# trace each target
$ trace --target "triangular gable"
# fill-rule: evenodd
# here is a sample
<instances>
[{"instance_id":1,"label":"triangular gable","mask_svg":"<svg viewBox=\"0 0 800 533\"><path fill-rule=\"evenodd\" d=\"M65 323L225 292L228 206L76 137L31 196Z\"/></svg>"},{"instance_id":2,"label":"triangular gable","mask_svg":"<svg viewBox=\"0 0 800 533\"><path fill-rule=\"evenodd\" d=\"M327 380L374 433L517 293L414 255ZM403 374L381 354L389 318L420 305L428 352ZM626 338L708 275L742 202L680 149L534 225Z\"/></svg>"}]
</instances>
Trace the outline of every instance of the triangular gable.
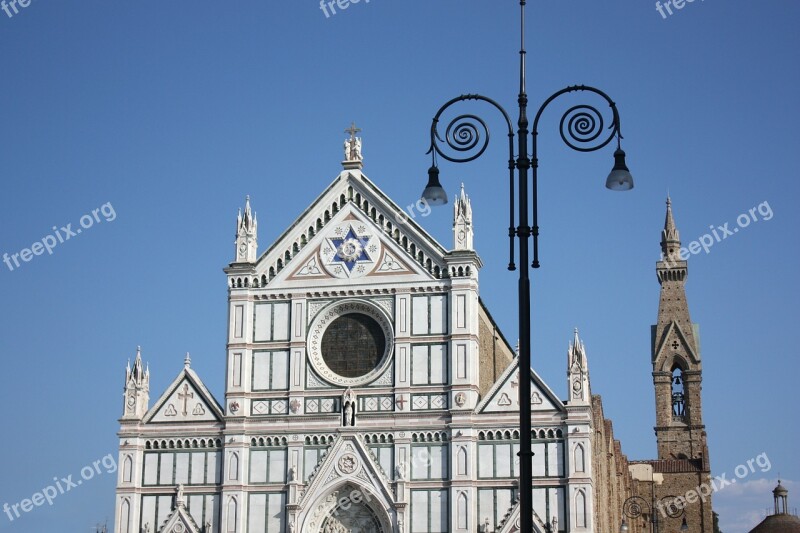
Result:
<instances>
[{"instance_id":1,"label":"triangular gable","mask_svg":"<svg viewBox=\"0 0 800 533\"><path fill-rule=\"evenodd\" d=\"M518 384L520 379L518 369L519 358L515 357L511 363L475 409L475 413L519 412ZM565 411L564 405L532 368L530 372L531 386L531 411Z\"/></svg>"},{"instance_id":2,"label":"triangular gable","mask_svg":"<svg viewBox=\"0 0 800 533\"><path fill-rule=\"evenodd\" d=\"M381 261L374 273L389 274L396 268L443 272L445 267L444 258L447 251L416 223L413 217L406 213L358 170L345 170L334 181L260 257L255 266L255 274L269 285L275 280L284 280L291 275L309 277L329 275L322 263L325 259L323 241L333 236L330 231L334 225L342 223L344 216L336 216L349 208L349 214L357 216L364 222L369 222L390 257L375 257L374 261ZM415 250L413 255L402 249L406 246ZM398 246L396 241L402 242L404 246Z\"/></svg>"},{"instance_id":3,"label":"triangular gable","mask_svg":"<svg viewBox=\"0 0 800 533\"><path fill-rule=\"evenodd\" d=\"M396 281L416 280L420 279L431 280L435 277L423 268L413 257L388 236L382 228L368 217L354 203L347 203L308 243L281 272L274 277L270 282L282 284L296 282L307 284L316 280L333 281L338 279L351 280L367 278L372 282L374 278L388 276L399 277ZM342 253L342 248L350 248Z\"/></svg>"},{"instance_id":4,"label":"triangular gable","mask_svg":"<svg viewBox=\"0 0 800 533\"><path fill-rule=\"evenodd\" d=\"M656 350L654 352L652 360L656 362L663 352L670 348L668 342L673 336L673 334L678 337L679 341L686 350L692 362L696 364L700 362L694 346L688 340L680 325L676 321L672 321L666 329L660 340Z\"/></svg>"},{"instance_id":5,"label":"triangular gable","mask_svg":"<svg viewBox=\"0 0 800 533\"><path fill-rule=\"evenodd\" d=\"M500 523L496 529L497 533L511 533L518 532L520 528L520 505L518 499L507 514L502 518ZM535 510L532 510L533 516L533 525L535 533L546 533L550 530L540 517Z\"/></svg>"},{"instance_id":6,"label":"triangular gable","mask_svg":"<svg viewBox=\"0 0 800 533\"><path fill-rule=\"evenodd\" d=\"M372 495L383 500L384 508L388 508L393 501L394 497L385 474L374 459L372 455L355 435L342 435L334 443L324 457L322 464L317 467L313 476L309 481L308 487L299 503L300 507L313 502L326 493L333 487L346 483L350 483L372 492Z\"/></svg>"},{"instance_id":7,"label":"triangular gable","mask_svg":"<svg viewBox=\"0 0 800 533\"><path fill-rule=\"evenodd\" d=\"M158 533L173 533L177 532L186 533L202 533L203 530L198 526L184 506L185 505L178 505L173 512L169 515L164 524L158 531Z\"/></svg>"},{"instance_id":8,"label":"triangular gable","mask_svg":"<svg viewBox=\"0 0 800 533\"><path fill-rule=\"evenodd\" d=\"M144 423L207 422L217 422L223 419L222 408L197 375L191 368L185 367L144 417Z\"/></svg>"}]
</instances>

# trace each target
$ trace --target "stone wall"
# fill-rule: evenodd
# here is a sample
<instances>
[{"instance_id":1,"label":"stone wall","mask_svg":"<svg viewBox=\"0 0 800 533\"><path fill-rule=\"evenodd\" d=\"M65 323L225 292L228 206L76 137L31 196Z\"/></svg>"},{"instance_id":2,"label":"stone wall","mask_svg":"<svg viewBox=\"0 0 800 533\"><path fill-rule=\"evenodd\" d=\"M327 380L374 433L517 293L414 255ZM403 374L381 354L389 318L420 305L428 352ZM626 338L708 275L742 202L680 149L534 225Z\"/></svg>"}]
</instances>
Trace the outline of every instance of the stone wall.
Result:
<instances>
[{"instance_id":1,"label":"stone wall","mask_svg":"<svg viewBox=\"0 0 800 533\"><path fill-rule=\"evenodd\" d=\"M479 391L482 398L495 383L500 375L511 363L515 355L510 346L498 328L488 311L481 302L479 314Z\"/></svg>"}]
</instances>

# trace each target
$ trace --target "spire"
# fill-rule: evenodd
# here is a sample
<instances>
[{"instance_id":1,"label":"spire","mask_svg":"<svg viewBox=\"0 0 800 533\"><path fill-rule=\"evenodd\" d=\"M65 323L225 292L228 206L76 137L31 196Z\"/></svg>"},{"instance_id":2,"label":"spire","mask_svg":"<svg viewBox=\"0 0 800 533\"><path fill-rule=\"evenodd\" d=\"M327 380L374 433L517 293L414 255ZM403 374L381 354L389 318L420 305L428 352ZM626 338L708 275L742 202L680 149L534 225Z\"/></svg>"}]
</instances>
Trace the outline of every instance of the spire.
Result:
<instances>
[{"instance_id":1,"label":"spire","mask_svg":"<svg viewBox=\"0 0 800 533\"><path fill-rule=\"evenodd\" d=\"M679 252L681 245L679 232L675 223L672 211L671 203L671 199L668 195L666 202L667 207L664 228L662 231L661 245L663 258L672 262L679 261Z\"/></svg>"},{"instance_id":2,"label":"spire","mask_svg":"<svg viewBox=\"0 0 800 533\"><path fill-rule=\"evenodd\" d=\"M137 350L132 370L128 364L128 380L132 377L137 382L141 381L145 376L141 354L141 347L137 345Z\"/></svg>"},{"instance_id":3,"label":"spire","mask_svg":"<svg viewBox=\"0 0 800 533\"><path fill-rule=\"evenodd\" d=\"M184 363L185 368L190 368L191 364L191 360L190 353L187 351L185 356Z\"/></svg>"},{"instance_id":4,"label":"spire","mask_svg":"<svg viewBox=\"0 0 800 533\"><path fill-rule=\"evenodd\" d=\"M578 403L588 403L591 397L588 370L588 366L584 344L579 337L578 329L575 327L573 339L569 344L568 353L567 370L569 393L569 403L573 404Z\"/></svg>"},{"instance_id":5,"label":"spire","mask_svg":"<svg viewBox=\"0 0 800 533\"><path fill-rule=\"evenodd\" d=\"M141 419L147 411L149 399L149 369L145 369L141 355L141 347L137 346L136 354L133 367L131 367L129 358L126 366L125 377L124 398L123 419Z\"/></svg>"},{"instance_id":6,"label":"spire","mask_svg":"<svg viewBox=\"0 0 800 533\"><path fill-rule=\"evenodd\" d=\"M580 338L577 326L574 330L574 336L572 340L569 345L569 352L571 356L570 363L579 365L582 369L584 360L583 353L584 346Z\"/></svg>"},{"instance_id":7,"label":"spire","mask_svg":"<svg viewBox=\"0 0 800 533\"><path fill-rule=\"evenodd\" d=\"M250 196L247 194L243 217L241 209L239 210L239 214L237 218L237 234L257 232L257 222L255 217L252 212L250 202Z\"/></svg>"},{"instance_id":8,"label":"spire","mask_svg":"<svg viewBox=\"0 0 800 533\"><path fill-rule=\"evenodd\" d=\"M473 250L473 237L472 214L471 202L464 189L464 183L461 184L460 194L455 197L454 206L454 220L453 224L454 238L454 250Z\"/></svg>"},{"instance_id":9,"label":"spire","mask_svg":"<svg viewBox=\"0 0 800 533\"><path fill-rule=\"evenodd\" d=\"M242 263L253 263L256 261L257 249L257 228L258 224L256 215L252 212L249 195L247 195L243 213L241 209L238 210L237 219L237 224L235 262Z\"/></svg>"}]
</instances>

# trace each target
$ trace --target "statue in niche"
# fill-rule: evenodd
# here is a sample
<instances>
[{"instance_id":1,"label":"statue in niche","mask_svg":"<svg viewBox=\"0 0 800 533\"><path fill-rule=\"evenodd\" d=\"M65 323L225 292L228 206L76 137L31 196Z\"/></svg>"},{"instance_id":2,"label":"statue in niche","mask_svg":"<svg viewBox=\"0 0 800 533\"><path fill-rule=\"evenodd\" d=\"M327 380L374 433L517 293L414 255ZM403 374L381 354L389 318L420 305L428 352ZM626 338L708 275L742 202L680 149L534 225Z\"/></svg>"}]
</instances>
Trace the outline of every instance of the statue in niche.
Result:
<instances>
[{"instance_id":1,"label":"statue in niche","mask_svg":"<svg viewBox=\"0 0 800 533\"><path fill-rule=\"evenodd\" d=\"M343 426L347 427L355 425L356 405L356 397L352 390L348 388L343 395L342 400Z\"/></svg>"}]
</instances>

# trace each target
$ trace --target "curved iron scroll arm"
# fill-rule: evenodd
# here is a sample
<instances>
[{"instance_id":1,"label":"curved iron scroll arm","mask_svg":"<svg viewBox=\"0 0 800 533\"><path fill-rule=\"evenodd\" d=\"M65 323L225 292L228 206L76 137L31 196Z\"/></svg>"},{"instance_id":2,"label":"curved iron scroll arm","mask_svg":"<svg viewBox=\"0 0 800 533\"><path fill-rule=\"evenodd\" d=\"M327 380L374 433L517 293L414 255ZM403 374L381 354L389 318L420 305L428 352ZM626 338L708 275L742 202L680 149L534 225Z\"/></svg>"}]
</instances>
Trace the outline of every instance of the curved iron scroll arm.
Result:
<instances>
[{"instance_id":1,"label":"curved iron scroll arm","mask_svg":"<svg viewBox=\"0 0 800 533\"><path fill-rule=\"evenodd\" d=\"M498 110L504 118L507 128L509 156L508 162L509 176L509 259L508 270L515 270L514 249L514 238L517 234L514 228L514 216L515 200L514 196L515 176L514 132L511 119L505 109L493 99L477 94L465 94L454 98L442 105L432 120L431 131L431 142L428 154L432 154L432 166L436 167L436 154L449 161L457 163L464 163L472 161L480 157L485 151L488 146L490 138L489 128L479 116L471 114L463 114L454 118L449 122L445 131L444 139L439 135L438 126L442 114L453 105L460 102L472 100L486 102ZM439 147L439 142L445 143L448 147L458 153L473 152L463 156L450 156Z\"/></svg>"},{"instance_id":2,"label":"curved iron scroll arm","mask_svg":"<svg viewBox=\"0 0 800 533\"><path fill-rule=\"evenodd\" d=\"M566 110L562 116L559 127L559 133L564 143L574 150L581 152L590 152L598 150L606 146L616 137L618 148L622 139L619 114L615 102L604 92L594 87L583 85L572 85L564 88L554 93L544 101L536 114L531 132L532 142L532 181L533 223L531 230L533 237L533 260L531 266L538 269L540 265L538 258L538 238L539 234L538 217L538 152L537 143L539 122L543 113L550 103L565 94L575 92L590 92L600 96L608 103L612 113L611 122L606 130L610 130L606 137L602 137L605 129L603 114L595 107L591 105L581 104L573 106Z\"/></svg>"}]
</instances>

